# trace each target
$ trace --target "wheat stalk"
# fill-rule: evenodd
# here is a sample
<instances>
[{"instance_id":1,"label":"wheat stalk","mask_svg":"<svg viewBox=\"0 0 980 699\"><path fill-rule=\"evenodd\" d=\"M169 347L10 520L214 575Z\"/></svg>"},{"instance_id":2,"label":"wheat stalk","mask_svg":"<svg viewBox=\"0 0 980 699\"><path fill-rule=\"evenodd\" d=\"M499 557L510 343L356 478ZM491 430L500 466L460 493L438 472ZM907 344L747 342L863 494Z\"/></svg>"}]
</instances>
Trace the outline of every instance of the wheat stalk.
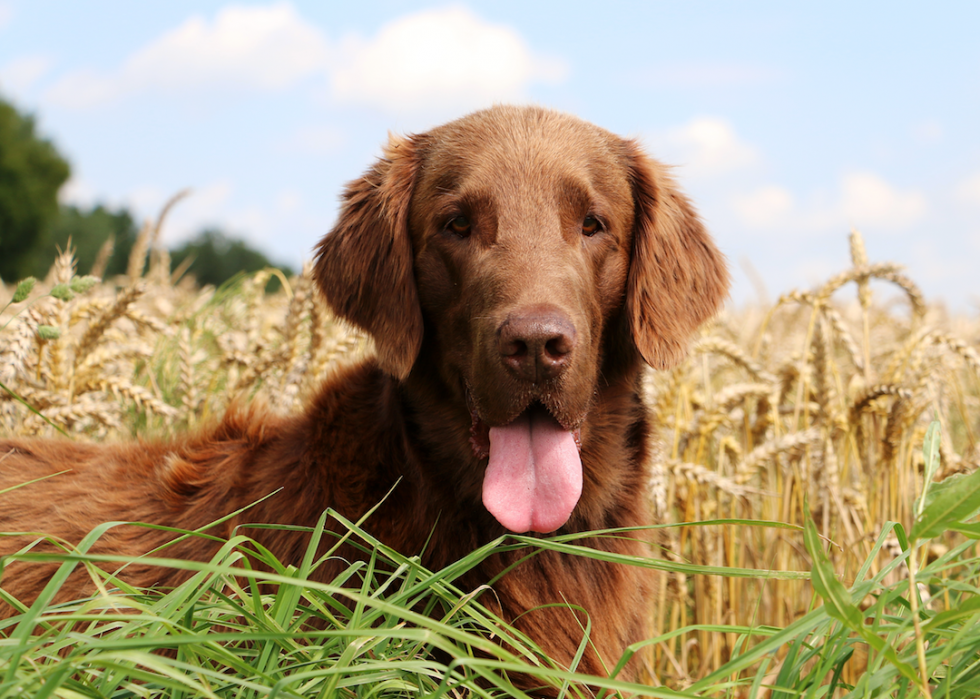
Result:
<instances>
[{"instance_id":1,"label":"wheat stalk","mask_svg":"<svg viewBox=\"0 0 980 699\"><path fill-rule=\"evenodd\" d=\"M931 333L931 340L935 343L946 347L949 351L958 356L969 366L977 377L980 378L980 355L963 340L944 333L936 332Z\"/></svg>"},{"instance_id":2,"label":"wheat stalk","mask_svg":"<svg viewBox=\"0 0 980 699\"><path fill-rule=\"evenodd\" d=\"M143 271L150 244L150 239L153 233L153 224L148 220L146 220L140 230L135 241L130 253L127 266L127 276L131 285L135 283L138 279L142 278Z\"/></svg>"},{"instance_id":3,"label":"wheat stalk","mask_svg":"<svg viewBox=\"0 0 980 699\"><path fill-rule=\"evenodd\" d=\"M891 384L877 384L863 389L849 409L850 419L852 423L857 421L861 413L865 412L875 399L885 396L895 396L907 400L913 396L910 390L899 385Z\"/></svg>"},{"instance_id":4,"label":"wheat stalk","mask_svg":"<svg viewBox=\"0 0 980 699\"><path fill-rule=\"evenodd\" d=\"M27 371L28 363L35 340L37 329L37 323L34 317L28 313L23 313L14 318L0 337L6 340L0 353L0 382L9 387L15 385L16 380ZM0 400L5 400L9 398L10 394L0 391Z\"/></svg>"},{"instance_id":5,"label":"wheat stalk","mask_svg":"<svg viewBox=\"0 0 980 699\"><path fill-rule=\"evenodd\" d=\"M732 342L716 337L706 337L697 341L692 349L692 353L704 353L717 354L726 357L749 372L752 377L762 382L776 383L775 377L747 355L744 351Z\"/></svg>"},{"instance_id":6,"label":"wheat stalk","mask_svg":"<svg viewBox=\"0 0 980 699\"><path fill-rule=\"evenodd\" d=\"M879 278L890 281L901 288L905 291L911 306L914 318L919 320L925 317L927 309L923 294L916 284L909 278L900 272L898 267L897 269L884 271L877 275Z\"/></svg>"},{"instance_id":7,"label":"wheat stalk","mask_svg":"<svg viewBox=\"0 0 980 699\"><path fill-rule=\"evenodd\" d=\"M814 380L813 384L814 394L819 410L817 416L817 421L833 421L834 412L832 404L833 392L830 363L831 350L828 336L823 318L818 316L812 345L813 349L813 358Z\"/></svg>"},{"instance_id":8,"label":"wheat stalk","mask_svg":"<svg viewBox=\"0 0 980 699\"><path fill-rule=\"evenodd\" d=\"M145 293L145 285L137 283L122 290L118 295L113 304L101 312L95 320L91 322L79 341L75 350L74 367L78 367L100 340L109 326L118 319L124 316L129 306Z\"/></svg>"},{"instance_id":9,"label":"wheat stalk","mask_svg":"<svg viewBox=\"0 0 980 699\"><path fill-rule=\"evenodd\" d=\"M146 332L163 336L170 336L173 332L173 325L151 315L149 315L131 305L126 307L124 313L125 317L131 321L139 328Z\"/></svg>"},{"instance_id":10,"label":"wheat stalk","mask_svg":"<svg viewBox=\"0 0 980 699\"><path fill-rule=\"evenodd\" d=\"M117 397L125 397L134 403L137 408L144 408L162 417L169 419L174 417L178 414L178 410L158 398L147 388L133 384L126 379L119 377L107 377L102 378L101 385L102 390L106 391ZM119 406L119 401L114 405Z\"/></svg>"},{"instance_id":11,"label":"wheat stalk","mask_svg":"<svg viewBox=\"0 0 980 699\"><path fill-rule=\"evenodd\" d=\"M849 236L850 250L853 267L859 269L867 268L868 264L868 259L863 239L861 235L856 229L852 229ZM871 306L871 292L867 275L857 278L859 290L859 300L862 307L865 311Z\"/></svg>"},{"instance_id":12,"label":"wheat stalk","mask_svg":"<svg viewBox=\"0 0 980 699\"><path fill-rule=\"evenodd\" d=\"M882 442L882 460L889 469L893 468L900 452L902 440L906 427L907 410L910 399L907 395L907 391L905 395L899 394L893 402L888 415L885 433Z\"/></svg>"},{"instance_id":13,"label":"wheat stalk","mask_svg":"<svg viewBox=\"0 0 980 699\"><path fill-rule=\"evenodd\" d=\"M713 400L717 409L726 413L749 398L768 398L775 388L771 383L735 383L727 386L716 393Z\"/></svg>"},{"instance_id":14,"label":"wheat stalk","mask_svg":"<svg viewBox=\"0 0 980 699\"><path fill-rule=\"evenodd\" d=\"M81 428L93 420L109 428L120 431L124 429L120 418L118 402L92 399L87 397L82 398L69 404L53 406L40 411L43 417L68 429ZM36 433L44 427L44 423L34 415L30 415L25 421L28 425L28 429Z\"/></svg>"},{"instance_id":15,"label":"wheat stalk","mask_svg":"<svg viewBox=\"0 0 980 699\"><path fill-rule=\"evenodd\" d=\"M795 458L799 457L806 448L818 444L823 438L822 432L814 427L804 431L791 433L765 443L754 449L747 455L739 467L739 474L748 474L764 464L773 460L778 456L785 454Z\"/></svg>"},{"instance_id":16,"label":"wheat stalk","mask_svg":"<svg viewBox=\"0 0 980 699\"><path fill-rule=\"evenodd\" d=\"M178 351L180 370L180 388L182 395L182 403L189 418L193 417L200 403L197 387L191 327L184 326L179 334Z\"/></svg>"},{"instance_id":17,"label":"wheat stalk","mask_svg":"<svg viewBox=\"0 0 980 699\"><path fill-rule=\"evenodd\" d=\"M894 350L881 375L886 383L895 383L900 381L903 374L902 370L912 363L912 355L921 349L922 344L932 336L932 331L925 328L920 328L911 333L906 337L897 350Z\"/></svg>"},{"instance_id":18,"label":"wheat stalk","mask_svg":"<svg viewBox=\"0 0 980 699\"><path fill-rule=\"evenodd\" d=\"M152 357L154 353L153 347L144 342L139 341L122 333L107 333L106 342L98 346L88 354L75 370L76 390L95 390L84 386L95 386L89 382L101 374L121 369L123 365L131 364L135 360L146 360Z\"/></svg>"},{"instance_id":19,"label":"wheat stalk","mask_svg":"<svg viewBox=\"0 0 980 699\"><path fill-rule=\"evenodd\" d=\"M75 275L75 267L74 250L71 245L70 238L64 251L59 251L51 268L48 273L47 278L52 285L64 284L68 284Z\"/></svg>"},{"instance_id":20,"label":"wheat stalk","mask_svg":"<svg viewBox=\"0 0 980 699\"><path fill-rule=\"evenodd\" d=\"M833 276L819 288L814 295L814 303L818 305L824 305L834 292L849 282L854 281L866 280L872 278L883 278L887 275L901 271L901 266L895 263L877 263L869 265L850 269Z\"/></svg>"},{"instance_id":21,"label":"wheat stalk","mask_svg":"<svg viewBox=\"0 0 980 699\"><path fill-rule=\"evenodd\" d=\"M832 306L828 304L821 309L822 316L829 322L834 332L834 335L844 348L852 365L860 372L864 373L865 367L870 365L870 356L866 360L861 358L861 352L853 338L846 328L843 319L838 311Z\"/></svg>"},{"instance_id":22,"label":"wheat stalk","mask_svg":"<svg viewBox=\"0 0 980 699\"><path fill-rule=\"evenodd\" d=\"M112 234L104 241L97 254L96 258L90 271L90 275L99 279L103 279L110 260L111 260L115 246L115 235Z\"/></svg>"},{"instance_id":23,"label":"wheat stalk","mask_svg":"<svg viewBox=\"0 0 980 699\"><path fill-rule=\"evenodd\" d=\"M715 487L724 492L735 497L742 497L752 494L758 494L760 490L747 487L710 469L698 464L672 459L665 463L674 475L694 482Z\"/></svg>"},{"instance_id":24,"label":"wheat stalk","mask_svg":"<svg viewBox=\"0 0 980 699\"><path fill-rule=\"evenodd\" d=\"M283 353L285 369L278 399L281 407L288 410L297 406L302 382L308 371L309 361L309 351L304 352L300 340L303 327L310 316L309 308L312 304L311 294L312 286L312 266L307 262L295 285L293 296L288 306L285 324Z\"/></svg>"}]
</instances>

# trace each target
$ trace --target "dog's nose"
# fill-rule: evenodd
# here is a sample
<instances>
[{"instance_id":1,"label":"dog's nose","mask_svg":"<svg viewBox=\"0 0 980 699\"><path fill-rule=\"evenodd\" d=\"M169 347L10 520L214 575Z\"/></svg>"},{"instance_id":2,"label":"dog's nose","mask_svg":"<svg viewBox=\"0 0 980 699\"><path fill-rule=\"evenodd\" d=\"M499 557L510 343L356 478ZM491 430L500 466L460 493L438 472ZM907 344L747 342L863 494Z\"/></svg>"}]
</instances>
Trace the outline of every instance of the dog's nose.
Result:
<instances>
[{"instance_id":1,"label":"dog's nose","mask_svg":"<svg viewBox=\"0 0 980 699\"><path fill-rule=\"evenodd\" d=\"M556 308L548 306L528 309L510 314L500 326L498 334L498 345L502 361L514 375L523 380L535 383L560 376L566 369L576 342L575 328L568 316Z\"/></svg>"}]
</instances>

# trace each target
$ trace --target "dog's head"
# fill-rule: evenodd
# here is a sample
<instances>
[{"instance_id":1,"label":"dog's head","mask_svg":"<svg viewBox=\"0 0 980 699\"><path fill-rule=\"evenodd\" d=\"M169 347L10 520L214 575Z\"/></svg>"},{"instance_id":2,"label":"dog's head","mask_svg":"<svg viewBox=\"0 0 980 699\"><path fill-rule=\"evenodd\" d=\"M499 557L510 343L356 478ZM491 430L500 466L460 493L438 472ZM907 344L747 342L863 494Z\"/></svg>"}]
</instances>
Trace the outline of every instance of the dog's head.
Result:
<instances>
[{"instance_id":1,"label":"dog's head","mask_svg":"<svg viewBox=\"0 0 980 699\"><path fill-rule=\"evenodd\" d=\"M382 158L361 178L348 185L339 222L319 245L315 275L333 310L374 337L382 368L403 381L423 365L446 387L472 426L474 456L489 459L483 482L483 502L504 526L514 531L558 529L568 517L582 492L578 432L588 415L602 374L629 360L612 354L638 354L653 367L665 369L680 361L697 326L714 313L729 288L725 263L690 205L661 165L644 155L638 145L571 116L537 108L494 107L410 138L391 138Z\"/></svg>"}]
</instances>

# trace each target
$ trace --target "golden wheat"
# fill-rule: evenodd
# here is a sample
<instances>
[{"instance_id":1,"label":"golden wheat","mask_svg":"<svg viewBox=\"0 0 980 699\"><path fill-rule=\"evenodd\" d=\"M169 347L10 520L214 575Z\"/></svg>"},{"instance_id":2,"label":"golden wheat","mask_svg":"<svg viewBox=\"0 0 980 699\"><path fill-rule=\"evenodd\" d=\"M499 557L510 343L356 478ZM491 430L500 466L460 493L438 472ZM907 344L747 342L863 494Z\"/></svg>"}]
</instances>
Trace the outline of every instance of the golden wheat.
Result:
<instances>
[{"instance_id":1,"label":"golden wheat","mask_svg":"<svg viewBox=\"0 0 980 699\"><path fill-rule=\"evenodd\" d=\"M850 235L852 266L814 290L784 293L771 308L726 309L698 339L688 360L670 371L646 373L642 384L656 421L660 445L651 467L650 493L654 511L663 521L689 521L724 517L802 523L807 505L822 533L839 545L830 551L846 584L871 551L876 534L888 520L911 524L911 503L922 487L921 443L927 423L937 414L943 422L940 477L977 468L980 457L980 323L977 318L949 318L940 308L927 306L918 287L892 263L870 263L859 232ZM275 270L251 274L229 289L198 288L181 270L172 274L159 242L161 220L144 224L129 260L127 275L95 284L76 276L71 249L62 251L43 284L24 302L11 304L0 319L0 381L37 410L32 413L5 391L0 397L0 429L7 434L53 435L58 426L77 439L127 438L136 432L164 435L219 416L236 396L256 397L281 410L295 410L337 364L370 351L369 339L336 320L315 291L310 266L272 295L264 291ZM774 625L782 628L806 612L806 582L793 580L721 579L664 574L654 617L658 634L694 624ZM798 536L779 529L711 526L665 532L657 556L709 565L809 570ZM657 646L654 671L677 687L702 675L733 653L737 639L729 634L683 633ZM874 278L898 286L901 302L875 301ZM842 288L853 282L857 290L853 300L843 300ZM92 274L101 278L106 264L101 254ZM876 568L896 554L883 549Z\"/></svg>"},{"instance_id":2,"label":"golden wheat","mask_svg":"<svg viewBox=\"0 0 980 699\"><path fill-rule=\"evenodd\" d=\"M927 306L919 288L892 263L869 263L861 235L854 230L850 239L853 265L812 291L785 292L767 312L751 309L723 312L681 368L648 376L644 384L665 446L654 467L651 487L655 511L662 517L679 521L720 516L802 523L806 502L822 533L840 545L832 550L834 561L846 584L870 552L876 534L888 520L911 525L911 504L922 485L921 443L927 423L937 414L943 423L940 477L978 468L980 416L980 365L977 344L980 328L976 318L947 318L941 308ZM687 624L733 623L784 626L805 613L805 582L779 580L766 583L733 578L717 585L671 574L656 616L659 633L673 632ZM779 530L756 528L734 532L722 527L707 527L695 537L683 532L666 536L663 556L711 565L721 551L725 564L807 571L809 563L792 537ZM703 675L734 650L735 639L682 633L658 648L656 672L681 684ZM873 278L896 285L906 303L874 302ZM857 292L853 302L840 301L842 288L853 282ZM892 554L883 554L877 568Z\"/></svg>"},{"instance_id":3,"label":"golden wheat","mask_svg":"<svg viewBox=\"0 0 980 699\"><path fill-rule=\"evenodd\" d=\"M103 279L110 260L113 254L115 247L115 235L111 234L102 245L97 254L96 259L90 272L91 275L100 279Z\"/></svg>"}]
</instances>

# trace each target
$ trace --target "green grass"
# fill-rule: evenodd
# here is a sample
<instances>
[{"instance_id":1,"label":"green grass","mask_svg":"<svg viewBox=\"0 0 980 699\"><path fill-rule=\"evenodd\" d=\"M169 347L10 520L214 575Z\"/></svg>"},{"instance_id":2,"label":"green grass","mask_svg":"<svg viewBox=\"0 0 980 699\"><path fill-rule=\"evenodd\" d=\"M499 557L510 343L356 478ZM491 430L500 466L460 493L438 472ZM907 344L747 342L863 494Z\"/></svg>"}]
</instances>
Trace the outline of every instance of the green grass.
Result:
<instances>
[{"instance_id":1,"label":"green grass","mask_svg":"<svg viewBox=\"0 0 980 699\"><path fill-rule=\"evenodd\" d=\"M737 635L733 658L686 688L670 689L630 684L614 679L587 678L554 665L528 640L480 604L481 589L466 595L452 583L486 556L504 548L546 549L686 574L754 577L764 580L809 577L807 573L722 568L603 554L575 544L573 537L503 537L441 571L431 571L374 540L363 528L327 510L299 568L285 566L241 531L207 564L161 558L159 564L193 571L193 577L174 591L134 590L108 576L97 564L126 562L120 557L86 555L87 547L112 525L102 525L72 552L61 554L23 552L9 558L62 563L40 600L17 617L0 623L0 697L256 697L524 697L507 679L511 673L526 673L566 697L592 696L585 683L614 695L622 692L654 697L908 697L925 696L964 699L980 696L980 558L976 550L980 527L969 522L980 507L980 472L932 485L916 502L917 519L909 535L896 523L881 531L870 556L849 588L836 578L812 519L803 530L780 523L723 519L680 526L759 526L792 529L813 560L813 610L787 627L690 626L630 647L616 669L645 649L682 633L701 632ZM354 563L329 585L307 581L310 571L334 551L315 559L328 515L346 524L349 539L368 553L367 561ZM80 564L98 579L102 594L65 604L47 605L61 582ZM873 574L873 563L890 536L896 536L903 550ZM930 557L931 542L951 529L960 531L961 543ZM840 680L847 663L863 663L867 668L852 687ZM926 468L936 467L936 428L927 435ZM918 586L898 577L894 573L912 567ZM583 629L582 651L588 642L589 627Z\"/></svg>"},{"instance_id":2,"label":"green grass","mask_svg":"<svg viewBox=\"0 0 980 699\"><path fill-rule=\"evenodd\" d=\"M245 534L234 538L208 563L161 559L160 564L195 571L192 579L171 592L131 590L119 581L109 581L96 563L125 563L124 557L86 555L84 551L107 527L96 530L75 552L61 555L24 552L14 558L38 561L60 560L63 564L40 600L17 618L0 623L0 696L159 697L205 696L210 697L457 696L466 689L478 696L525 696L508 681L508 672L529 673L568 696L590 696L580 685L587 678L556 667L528 639L496 618L475 599L484 589L465 596L452 581L500 548L526 547L532 540L517 536L486 546L442 571L427 571L416 559L402 557L334 513L324 513L342 520L353 538L369 552L368 562L354 563L329 585L307 581L323 529L322 519L300 568L284 566ZM45 605L76 565L86 565L107 593L67 604ZM636 692L645 688L616 680L588 678L591 685ZM573 556L591 551L556 539L547 545L567 547ZM255 570L256 560L272 571ZM664 690L653 696L675 696Z\"/></svg>"}]
</instances>

